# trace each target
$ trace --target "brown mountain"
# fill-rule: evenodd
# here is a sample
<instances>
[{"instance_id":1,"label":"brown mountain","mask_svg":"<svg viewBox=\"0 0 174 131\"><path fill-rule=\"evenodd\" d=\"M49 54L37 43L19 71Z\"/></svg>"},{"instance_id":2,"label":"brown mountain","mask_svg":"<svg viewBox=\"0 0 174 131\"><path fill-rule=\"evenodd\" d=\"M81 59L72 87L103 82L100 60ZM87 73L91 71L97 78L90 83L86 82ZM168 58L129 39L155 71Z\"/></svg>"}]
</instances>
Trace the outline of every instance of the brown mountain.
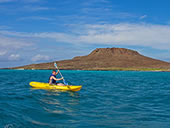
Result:
<instances>
[{"instance_id":1,"label":"brown mountain","mask_svg":"<svg viewBox=\"0 0 174 131\"><path fill-rule=\"evenodd\" d=\"M75 57L73 59L69 60L56 61L56 62L60 69L64 69L83 70L150 70L169 71L170 69L170 64L167 62L166 62L159 60L154 59L144 56L140 54L136 51L128 49L122 48L97 48L88 55ZM12 68L15 69L55 69L52 61L51 63L46 63L34 64L18 67Z\"/></svg>"}]
</instances>

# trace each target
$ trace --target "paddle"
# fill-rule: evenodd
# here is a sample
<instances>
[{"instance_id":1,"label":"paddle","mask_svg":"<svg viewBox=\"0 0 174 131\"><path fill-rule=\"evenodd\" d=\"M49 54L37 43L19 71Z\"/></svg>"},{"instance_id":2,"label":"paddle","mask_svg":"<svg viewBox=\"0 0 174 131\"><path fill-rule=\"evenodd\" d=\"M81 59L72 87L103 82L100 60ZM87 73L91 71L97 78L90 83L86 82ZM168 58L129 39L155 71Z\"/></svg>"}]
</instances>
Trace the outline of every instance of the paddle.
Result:
<instances>
[{"instance_id":1,"label":"paddle","mask_svg":"<svg viewBox=\"0 0 174 131\"><path fill-rule=\"evenodd\" d=\"M57 65L55 61L54 64L54 66L58 69L61 76L62 77L63 77L61 73L60 70L59 70ZM65 81L64 77L63 79L63 83L66 85L67 85L69 84Z\"/></svg>"}]
</instances>

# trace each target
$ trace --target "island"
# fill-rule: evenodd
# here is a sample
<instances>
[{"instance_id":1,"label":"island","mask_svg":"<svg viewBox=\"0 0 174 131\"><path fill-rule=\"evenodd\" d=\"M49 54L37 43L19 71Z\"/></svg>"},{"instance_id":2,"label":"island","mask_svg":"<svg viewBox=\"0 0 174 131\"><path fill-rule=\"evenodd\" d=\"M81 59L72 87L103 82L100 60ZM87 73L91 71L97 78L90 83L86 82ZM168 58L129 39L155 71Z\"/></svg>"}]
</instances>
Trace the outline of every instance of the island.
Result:
<instances>
[{"instance_id":1,"label":"island","mask_svg":"<svg viewBox=\"0 0 174 131\"><path fill-rule=\"evenodd\" d=\"M52 63L56 62L59 67L59 69L70 70L124 70L129 71L127 70L140 71L170 71L170 63L168 62L163 61L155 59L145 56L142 55L136 51L124 48L98 48L94 50L89 54L85 56L79 56L72 58L74 59L50 62L46 63L33 64L17 67L8 68L10 69L55 69L54 64Z\"/></svg>"}]
</instances>

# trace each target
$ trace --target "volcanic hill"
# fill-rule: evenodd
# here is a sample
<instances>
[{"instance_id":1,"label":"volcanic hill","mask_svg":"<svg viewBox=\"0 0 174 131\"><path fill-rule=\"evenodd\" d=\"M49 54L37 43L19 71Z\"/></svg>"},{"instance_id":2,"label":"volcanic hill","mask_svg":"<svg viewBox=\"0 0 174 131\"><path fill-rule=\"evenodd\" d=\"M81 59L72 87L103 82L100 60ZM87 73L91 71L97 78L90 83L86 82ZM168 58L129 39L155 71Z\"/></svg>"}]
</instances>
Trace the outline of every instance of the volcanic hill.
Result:
<instances>
[{"instance_id":1,"label":"volcanic hill","mask_svg":"<svg viewBox=\"0 0 174 131\"><path fill-rule=\"evenodd\" d=\"M74 59L68 60L56 61L56 62L60 69L73 70L143 70L162 71L169 71L170 69L170 63L166 62L141 55L136 51L128 49L122 48L97 48L88 55L84 56L79 56L72 58ZM48 63L33 64L19 67L11 68L14 69L55 69L53 62Z\"/></svg>"}]
</instances>

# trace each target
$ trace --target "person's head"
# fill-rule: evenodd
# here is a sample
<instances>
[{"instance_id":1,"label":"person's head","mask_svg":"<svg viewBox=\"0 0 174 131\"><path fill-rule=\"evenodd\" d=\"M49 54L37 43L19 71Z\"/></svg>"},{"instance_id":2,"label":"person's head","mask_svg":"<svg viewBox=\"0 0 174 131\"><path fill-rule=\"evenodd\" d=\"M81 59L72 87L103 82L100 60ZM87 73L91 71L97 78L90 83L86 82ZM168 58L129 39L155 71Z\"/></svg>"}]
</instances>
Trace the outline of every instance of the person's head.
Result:
<instances>
[{"instance_id":1,"label":"person's head","mask_svg":"<svg viewBox=\"0 0 174 131\"><path fill-rule=\"evenodd\" d=\"M53 70L52 73L54 75L56 75L56 70Z\"/></svg>"}]
</instances>

